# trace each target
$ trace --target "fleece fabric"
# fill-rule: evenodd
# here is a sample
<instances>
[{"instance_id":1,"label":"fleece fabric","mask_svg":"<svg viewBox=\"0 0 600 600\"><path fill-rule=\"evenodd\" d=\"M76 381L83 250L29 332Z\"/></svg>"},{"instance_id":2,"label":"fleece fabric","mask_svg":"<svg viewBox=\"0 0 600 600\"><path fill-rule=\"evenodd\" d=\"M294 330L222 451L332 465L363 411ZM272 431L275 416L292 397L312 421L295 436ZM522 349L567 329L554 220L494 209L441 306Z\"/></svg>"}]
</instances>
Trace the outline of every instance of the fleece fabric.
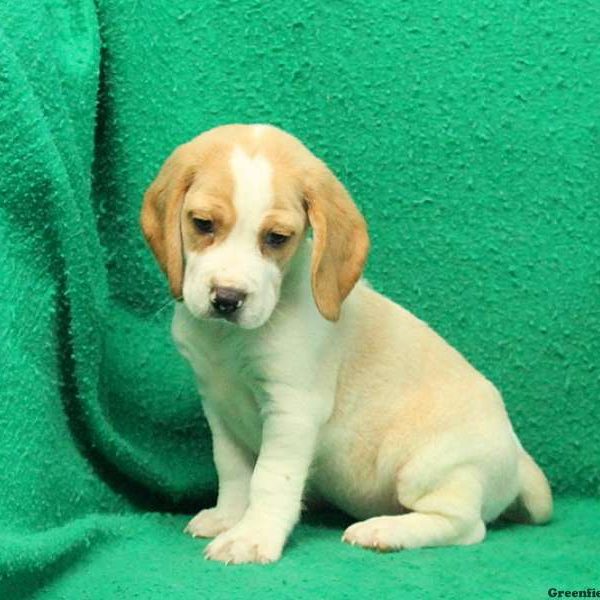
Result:
<instances>
[{"instance_id":1,"label":"fleece fabric","mask_svg":"<svg viewBox=\"0 0 600 600\"><path fill-rule=\"evenodd\" d=\"M444 3L435 1L360 3L162 0L134 3L124 0L0 0L0 599L243 598L465 597L546 598L548 589L599 587L600 406L598 399L600 340L600 151L600 9L589 1ZM339 538L350 518L335 512L309 513L293 535L281 563L265 567L227 567L201 560L205 542L183 536L182 527L194 512L213 503L216 489L209 434L190 371L169 340L171 303L164 280L142 240L137 221L142 194L171 148L210 127L227 122L272 122L296 134L338 173L369 220L373 246L367 276L373 285L433 325L500 387L520 438L549 475L557 495L556 519L546 527L495 525L482 545L378 555L342 545Z\"/></svg>"}]
</instances>

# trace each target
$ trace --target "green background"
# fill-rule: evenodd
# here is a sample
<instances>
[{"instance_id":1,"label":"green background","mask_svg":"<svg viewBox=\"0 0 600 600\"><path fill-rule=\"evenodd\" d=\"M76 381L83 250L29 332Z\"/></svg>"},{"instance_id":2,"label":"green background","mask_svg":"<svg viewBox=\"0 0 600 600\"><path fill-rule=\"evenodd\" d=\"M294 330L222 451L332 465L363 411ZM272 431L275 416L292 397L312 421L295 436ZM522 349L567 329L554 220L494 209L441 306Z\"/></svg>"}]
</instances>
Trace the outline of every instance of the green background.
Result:
<instances>
[{"instance_id":1,"label":"green background","mask_svg":"<svg viewBox=\"0 0 600 600\"><path fill-rule=\"evenodd\" d=\"M203 592L219 598L258 593L266 597L358 597L373 593L427 597L441 588L447 596L544 597L549 586L593 586L592 551L597 553L600 480L600 374L600 5L582 0L445 2L440 1L316 2L66 0L0 1L0 321L0 473L0 597L129 598L196 598ZM200 560L203 543L181 535L185 515L211 503L215 488L208 433L190 373L169 341L170 304L166 284L138 232L141 195L172 148L212 126L230 122L271 122L295 134L332 167L351 192L370 224L372 250L366 274L374 286L431 324L500 387L519 436L546 471L559 498L556 522L545 528L498 527L481 546L379 556L340 545L339 536L348 519L336 514L313 515L297 530L282 562L269 568L229 569Z\"/></svg>"}]
</instances>

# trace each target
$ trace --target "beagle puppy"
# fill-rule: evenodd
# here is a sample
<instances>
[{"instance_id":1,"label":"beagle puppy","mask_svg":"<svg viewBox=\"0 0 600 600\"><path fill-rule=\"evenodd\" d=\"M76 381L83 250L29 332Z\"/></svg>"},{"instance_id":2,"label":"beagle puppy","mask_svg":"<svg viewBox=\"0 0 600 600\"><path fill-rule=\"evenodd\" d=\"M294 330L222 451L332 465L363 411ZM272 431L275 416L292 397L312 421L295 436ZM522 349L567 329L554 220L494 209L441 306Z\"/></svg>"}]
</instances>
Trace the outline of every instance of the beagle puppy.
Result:
<instances>
[{"instance_id":1,"label":"beagle puppy","mask_svg":"<svg viewBox=\"0 0 600 600\"><path fill-rule=\"evenodd\" d=\"M193 368L212 436L219 487L216 506L199 512L186 527L191 536L215 538L205 549L206 558L227 563L269 563L280 558L284 544L300 515L303 497L326 500L360 520L345 531L343 541L366 548L389 550L481 542L488 523L502 515L522 522L545 523L552 515L552 496L545 476L517 439L498 390L427 325L359 280L370 247L365 221L342 184L327 167L294 137L270 125L227 125L210 130L174 150L145 194L141 216L142 230L178 301L171 330L179 350Z\"/></svg>"}]
</instances>

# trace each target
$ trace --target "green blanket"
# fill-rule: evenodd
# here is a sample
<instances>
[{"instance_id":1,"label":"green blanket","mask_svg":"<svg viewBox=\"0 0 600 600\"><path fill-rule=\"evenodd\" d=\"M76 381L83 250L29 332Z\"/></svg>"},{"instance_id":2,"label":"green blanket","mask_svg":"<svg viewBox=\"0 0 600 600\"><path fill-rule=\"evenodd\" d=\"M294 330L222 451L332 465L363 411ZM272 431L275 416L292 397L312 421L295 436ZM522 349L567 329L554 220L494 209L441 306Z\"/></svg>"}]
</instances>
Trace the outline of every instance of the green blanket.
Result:
<instances>
[{"instance_id":1,"label":"green blanket","mask_svg":"<svg viewBox=\"0 0 600 600\"><path fill-rule=\"evenodd\" d=\"M548 588L575 589L597 586L600 519L600 406L598 399L600 340L600 10L589 1L444 3L383 0L373 3L158 0L137 3L126 0L0 0L0 553L0 598L232 598L469 597L544 598ZM210 439L190 372L168 339L171 304L165 283L140 235L137 217L143 191L170 150L208 127L234 121L275 123L301 137L346 182L370 223L373 245L367 276L376 287L432 324L500 387L520 437L549 475L558 498L554 522L545 527L495 525L483 545L378 555L340 544L339 537L349 518L336 512L308 514L295 532L280 563L266 567L227 567L201 560L204 543L181 533L188 516L214 501L216 479L210 457Z\"/></svg>"}]
</instances>

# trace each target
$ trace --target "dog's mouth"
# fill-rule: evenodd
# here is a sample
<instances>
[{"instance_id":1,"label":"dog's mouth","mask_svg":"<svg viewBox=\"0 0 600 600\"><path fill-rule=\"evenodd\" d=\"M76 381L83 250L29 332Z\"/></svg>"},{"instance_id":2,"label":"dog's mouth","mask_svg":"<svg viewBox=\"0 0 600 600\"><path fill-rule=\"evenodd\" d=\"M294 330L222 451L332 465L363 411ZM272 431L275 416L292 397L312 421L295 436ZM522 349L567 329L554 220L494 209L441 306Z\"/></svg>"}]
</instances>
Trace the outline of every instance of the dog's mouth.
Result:
<instances>
[{"instance_id":1,"label":"dog's mouth","mask_svg":"<svg viewBox=\"0 0 600 600\"><path fill-rule=\"evenodd\" d=\"M201 321L221 321L238 325L241 317L241 311L236 311L228 314L209 306L199 306L192 302L187 302L184 298L183 300L184 304L195 318Z\"/></svg>"},{"instance_id":2,"label":"dog's mouth","mask_svg":"<svg viewBox=\"0 0 600 600\"><path fill-rule=\"evenodd\" d=\"M249 301L233 302L224 304L214 301L208 302L204 301L200 302L196 301L194 296L191 295L183 300L194 317L199 320L216 323L220 322L229 324L233 327L244 329L257 329L266 323L274 310L264 310L267 308L256 304L251 297Z\"/></svg>"},{"instance_id":3,"label":"dog's mouth","mask_svg":"<svg viewBox=\"0 0 600 600\"><path fill-rule=\"evenodd\" d=\"M206 318L212 320L219 320L226 321L233 324L237 324L239 317L239 313L225 314L217 311L212 308L208 314L207 314Z\"/></svg>"}]
</instances>

